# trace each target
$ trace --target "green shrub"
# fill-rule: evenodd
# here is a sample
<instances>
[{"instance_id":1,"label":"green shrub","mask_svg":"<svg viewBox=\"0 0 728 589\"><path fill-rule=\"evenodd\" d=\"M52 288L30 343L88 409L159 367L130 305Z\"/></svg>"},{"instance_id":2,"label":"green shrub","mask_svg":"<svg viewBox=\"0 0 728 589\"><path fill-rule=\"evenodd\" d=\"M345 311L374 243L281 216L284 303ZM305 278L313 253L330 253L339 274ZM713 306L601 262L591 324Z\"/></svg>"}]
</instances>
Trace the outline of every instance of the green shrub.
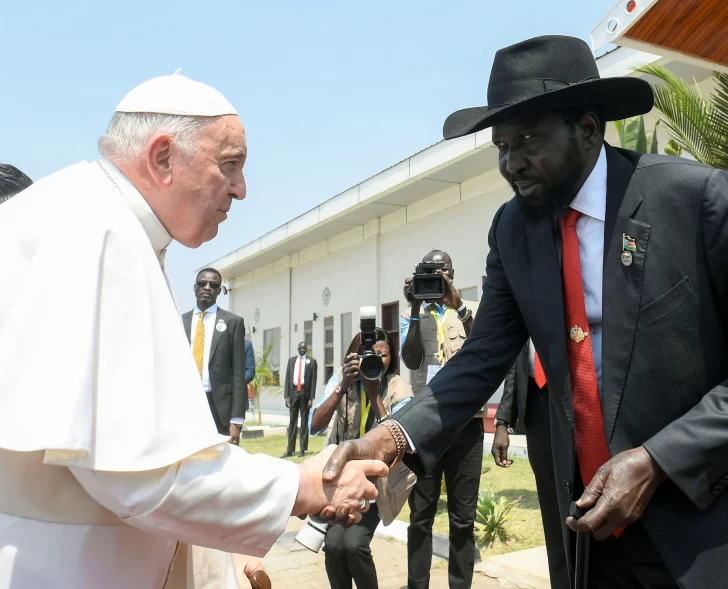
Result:
<instances>
[{"instance_id":1,"label":"green shrub","mask_svg":"<svg viewBox=\"0 0 728 589\"><path fill-rule=\"evenodd\" d=\"M488 490L482 490L479 495L476 511L476 522L475 524L478 544L481 546L489 546L497 539L503 542L507 542L511 538L505 525L508 520L508 515L518 501L510 501L506 497L502 496L496 500L495 494Z\"/></svg>"}]
</instances>

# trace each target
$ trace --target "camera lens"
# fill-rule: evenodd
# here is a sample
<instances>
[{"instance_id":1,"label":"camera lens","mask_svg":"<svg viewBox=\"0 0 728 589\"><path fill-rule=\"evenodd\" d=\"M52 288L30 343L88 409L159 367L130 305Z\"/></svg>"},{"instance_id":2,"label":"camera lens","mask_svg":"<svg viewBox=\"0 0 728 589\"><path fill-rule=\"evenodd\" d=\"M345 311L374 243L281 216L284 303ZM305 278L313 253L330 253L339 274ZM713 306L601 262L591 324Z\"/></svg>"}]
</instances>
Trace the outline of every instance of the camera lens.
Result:
<instances>
[{"instance_id":1,"label":"camera lens","mask_svg":"<svg viewBox=\"0 0 728 589\"><path fill-rule=\"evenodd\" d=\"M359 366L359 373L361 377L367 380L377 380L382 377L384 369L383 363L380 355L371 353L372 354L366 354L361 358Z\"/></svg>"}]
</instances>

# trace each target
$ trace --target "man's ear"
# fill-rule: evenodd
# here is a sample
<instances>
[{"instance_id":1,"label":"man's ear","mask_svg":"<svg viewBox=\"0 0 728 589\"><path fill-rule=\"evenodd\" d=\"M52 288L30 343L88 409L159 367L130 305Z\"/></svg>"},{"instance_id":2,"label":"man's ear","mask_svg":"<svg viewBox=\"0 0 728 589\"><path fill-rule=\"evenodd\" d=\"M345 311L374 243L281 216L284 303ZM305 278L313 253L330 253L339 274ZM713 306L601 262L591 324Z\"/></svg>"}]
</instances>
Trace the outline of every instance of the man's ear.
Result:
<instances>
[{"instance_id":1,"label":"man's ear","mask_svg":"<svg viewBox=\"0 0 728 589\"><path fill-rule=\"evenodd\" d=\"M597 146L601 148L603 142L603 138L601 130L601 121L595 113L587 112L582 115L579 125L583 142L585 147L590 150Z\"/></svg>"},{"instance_id":2,"label":"man's ear","mask_svg":"<svg viewBox=\"0 0 728 589\"><path fill-rule=\"evenodd\" d=\"M149 174L158 185L169 185L172 181L172 171L171 160L172 140L169 135L163 134L153 138L150 142L147 148L147 158L146 158Z\"/></svg>"}]
</instances>

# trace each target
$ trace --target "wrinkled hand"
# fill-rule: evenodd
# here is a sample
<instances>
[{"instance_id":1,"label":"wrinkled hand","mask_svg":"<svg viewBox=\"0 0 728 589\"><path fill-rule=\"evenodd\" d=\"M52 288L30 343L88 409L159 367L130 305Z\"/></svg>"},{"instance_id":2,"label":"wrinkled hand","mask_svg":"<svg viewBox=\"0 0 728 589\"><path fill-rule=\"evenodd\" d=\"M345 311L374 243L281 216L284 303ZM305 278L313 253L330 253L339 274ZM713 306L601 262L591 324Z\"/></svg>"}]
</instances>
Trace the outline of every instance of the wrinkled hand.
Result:
<instances>
[{"instance_id":1,"label":"wrinkled hand","mask_svg":"<svg viewBox=\"0 0 728 589\"><path fill-rule=\"evenodd\" d=\"M229 428L229 432L230 438L229 443L235 445L239 445L242 427L241 425L230 423Z\"/></svg>"},{"instance_id":2,"label":"wrinkled hand","mask_svg":"<svg viewBox=\"0 0 728 589\"><path fill-rule=\"evenodd\" d=\"M397 452L395 441L388 429L378 425L359 439L344 442L338 446L326 465L323 472L324 486L338 485L344 478L347 468L361 460L376 460L386 464L391 464L395 459ZM348 527L354 523L351 519L351 504L344 504L340 506L331 503L319 513L319 518L328 523L333 523ZM354 505L354 509L358 509L358 503Z\"/></svg>"},{"instance_id":3,"label":"wrinkled hand","mask_svg":"<svg viewBox=\"0 0 728 589\"><path fill-rule=\"evenodd\" d=\"M444 280L446 289L445 295L440 299L440 303L456 310L462 306L462 300L457 290L448 276L441 270L435 271L442 276Z\"/></svg>"},{"instance_id":4,"label":"wrinkled hand","mask_svg":"<svg viewBox=\"0 0 728 589\"><path fill-rule=\"evenodd\" d=\"M335 445L330 445L317 455L301 463L299 489L292 515L314 515L329 509L342 516L335 522L349 527L361 520L361 499L371 500L376 498L377 492L375 485L370 481L387 475L389 469L383 462L376 460L359 460L343 464L335 477L327 477L325 471L332 456L337 448Z\"/></svg>"},{"instance_id":5,"label":"wrinkled hand","mask_svg":"<svg viewBox=\"0 0 728 589\"><path fill-rule=\"evenodd\" d=\"M666 478L664 473L643 447L619 453L601 467L586 488L580 499L576 502L578 507L590 510L578 520L568 517L566 521L570 528L577 532L591 532L596 540L603 540L611 536L616 530L637 520L641 517L660 483Z\"/></svg>"},{"instance_id":6,"label":"wrinkled hand","mask_svg":"<svg viewBox=\"0 0 728 589\"><path fill-rule=\"evenodd\" d=\"M270 579L264 570L262 560L251 556L236 554L232 554L237 574L238 584L238 589L270 589Z\"/></svg>"},{"instance_id":7,"label":"wrinkled hand","mask_svg":"<svg viewBox=\"0 0 728 589\"><path fill-rule=\"evenodd\" d=\"M507 426L503 425L498 425L495 432L493 444L491 449L491 453L497 466L507 468L511 466L514 460L509 460L507 456L509 445L509 435Z\"/></svg>"}]
</instances>

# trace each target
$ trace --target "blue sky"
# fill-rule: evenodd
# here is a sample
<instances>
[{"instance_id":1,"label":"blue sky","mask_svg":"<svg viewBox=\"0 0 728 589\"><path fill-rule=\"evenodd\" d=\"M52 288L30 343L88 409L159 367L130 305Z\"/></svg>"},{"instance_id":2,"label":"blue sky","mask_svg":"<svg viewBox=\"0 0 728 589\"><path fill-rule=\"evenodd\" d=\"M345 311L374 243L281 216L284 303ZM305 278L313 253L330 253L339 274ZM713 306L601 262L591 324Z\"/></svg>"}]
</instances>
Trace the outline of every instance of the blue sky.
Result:
<instances>
[{"instance_id":1,"label":"blue sky","mask_svg":"<svg viewBox=\"0 0 728 589\"><path fill-rule=\"evenodd\" d=\"M183 74L219 88L240 111L248 136L248 199L235 205L215 240L194 251L175 244L166 257L182 311L192 308L193 270L249 241L336 194L441 139L442 122L450 112L463 107L485 104L486 85L494 52L501 47L541 34L569 34L589 40L590 31L616 0L478 0L370 0L366 2L303 1L173 2L27 2L7 1L2 10L0 120L0 162L15 164L36 180L78 160L96 158L96 144L121 96L141 81L182 68Z\"/></svg>"}]
</instances>

